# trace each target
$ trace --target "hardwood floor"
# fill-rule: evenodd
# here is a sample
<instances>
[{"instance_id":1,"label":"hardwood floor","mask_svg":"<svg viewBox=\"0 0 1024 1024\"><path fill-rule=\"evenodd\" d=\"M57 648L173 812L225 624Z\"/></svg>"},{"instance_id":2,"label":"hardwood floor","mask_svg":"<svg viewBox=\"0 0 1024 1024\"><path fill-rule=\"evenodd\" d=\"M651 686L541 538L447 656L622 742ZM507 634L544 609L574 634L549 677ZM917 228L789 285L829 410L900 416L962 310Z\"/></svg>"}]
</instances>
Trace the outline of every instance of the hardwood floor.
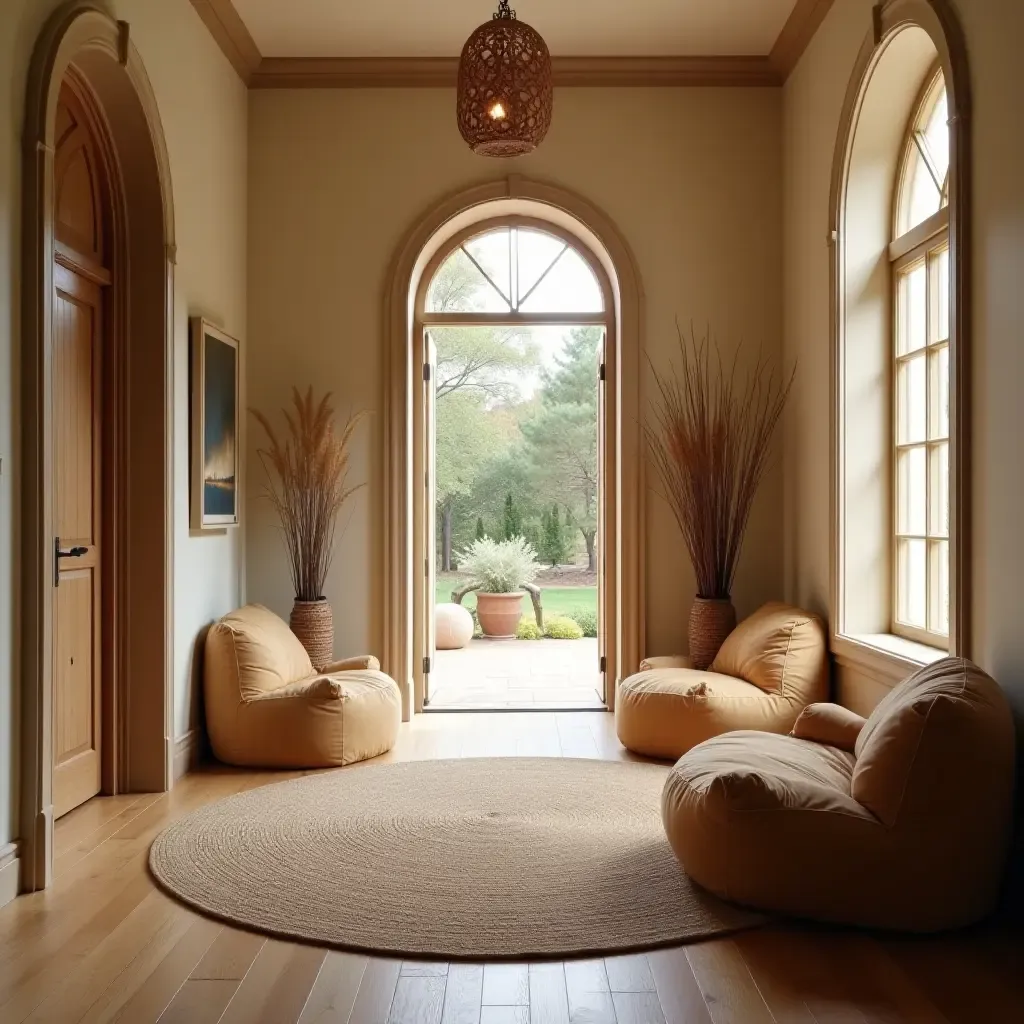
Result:
<instances>
[{"instance_id":1,"label":"hardwood floor","mask_svg":"<svg viewBox=\"0 0 1024 1024\"><path fill-rule=\"evenodd\" d=\"M20 898L0 911L0 1022L153 1022L184 1024L670 1024L839 1024L843 1022L939 1022L981 1024L1024 1020L1024 939L992 928L926 940L781 924L702 944L633 956L554 964L445 964L390 961L270 940L205 920L156 890L145 871L149 843L168 822L205 802L300 773L259 773L213 768L187 777L170 794L97 798L63 818L56 827L55 883L49 891ZM611 715L599 713L421 715L403 730L397 748L385 760L467 756L628 757L615 738Z\"/></svg>"}]
</instances>

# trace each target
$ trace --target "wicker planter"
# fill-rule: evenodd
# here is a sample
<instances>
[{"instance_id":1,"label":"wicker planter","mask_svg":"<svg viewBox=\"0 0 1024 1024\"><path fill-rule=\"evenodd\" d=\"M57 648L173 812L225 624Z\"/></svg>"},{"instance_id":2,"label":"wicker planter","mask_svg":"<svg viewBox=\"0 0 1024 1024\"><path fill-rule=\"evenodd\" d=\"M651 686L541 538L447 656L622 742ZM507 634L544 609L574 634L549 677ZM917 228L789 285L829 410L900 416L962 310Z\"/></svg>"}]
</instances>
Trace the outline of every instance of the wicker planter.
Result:
<instances>
[{"instance_id":1,"label":"wicker planter","mask_svg":"<svg viewBox=\"0 0 1024 1024\"><path fill-rule=\"evenodd\" d=\"M494 639L514 639L522 614L522 593L501 594L477 592L477 612L481 628L485 636Z\"/></svg>"},{"instance_id":2,"label":"wicker planter","mask_svg":"<svg viewBox=\"0 0 1024 1024\"><path fill-rule=\"evenodd\" d=\"M295 601L290 618L290 627L308 653L315 671L319 672L334 660L334 637L332 608L324 597L316 601Z\"/></svg>"},{"instance_id":3,"label":"wicker planter","mask_svg":"<svg viewBox=\"0 0 1024 1024\"><path fill-rule=\"evenodd\" d=\"M689 654L695 669L704 670L711 665L724 641L736 626L736 611L730 599L707 599L697 596L691 607L689 622Z\"/></svg>"}]
</instances>

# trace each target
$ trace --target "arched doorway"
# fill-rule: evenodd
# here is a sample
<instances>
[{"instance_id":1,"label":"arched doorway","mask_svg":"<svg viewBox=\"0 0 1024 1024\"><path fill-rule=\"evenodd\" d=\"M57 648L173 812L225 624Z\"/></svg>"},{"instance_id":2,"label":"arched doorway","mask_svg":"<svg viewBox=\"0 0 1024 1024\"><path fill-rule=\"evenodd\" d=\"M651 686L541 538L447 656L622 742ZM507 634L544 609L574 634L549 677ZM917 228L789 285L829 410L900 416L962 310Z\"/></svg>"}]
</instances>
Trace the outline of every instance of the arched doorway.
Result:
<instances>
[{"instance_id":1,"label":"arched doorway","mask_svg":"<svg viewBox=\"0 0 1024 1024\"><path fill-rule=\"evenodd\" d=\"M609 709L614 707L616 681L635 671L643 655L642 503L643 489L639 415L639 365L642 342L642 292L630 249L609 219L585 200L563 189L515 176L460 193L426 214L402 245L394 263L387 295L386 320L388 363L386 405L386 533L384 594L385 666L402 687L404 716L423 710L426 687L424 658L429 650L430 619L423 578L429 577L426 452L423 388L425 290L436 265L462 240L479 233L486 224L526 224L566 241L592 267L608 300L601 319L606 324L604 401L601 415L603 488L601 544L598 554L601 569L602 645L606 677L605 696Z\"/></svg>"},{"instance_id":2,"label":"arched doorway","mask_svg":"<svg viewBox=\"0 0 1024 1024\"><path fill-rule=\"evenodd\" d=\"M454 237L429 261L415 299L414 359L423 365L423 385L414 401L414 452L427 484L420 518L424 531L423 633L424 706L441 710L472 707L481 709L604 708L609 614L603 581L606 508L615 501L603 441L611 432L605 395L607 362L617 351L613 292L602 265L573 235L543 220L514 216L479 222ZM524 597L489 597L466 591L457 560L474 552L485 561L532 553L539 568L530 591L533 607L522 617ZM519 642L504 645L476 639L457 651L435 650L436 606L464 599L477 605L482 636L493 636L498 624L480 609L484 600L512 610L499 620L506 639L514 631ZM553 630L567 640L558 644L539 641Z\"/></svg>"},{"instance_id":3,"label":"arched doorway","mask_svg":"<svg viewBox=\"0 0 1024 1024\"><path fill-rule=\"evenodd\" d=\"M171 612L171 454L174 230L168 161L155 100L127 25L89 3L74 0L54 13L37 42L29 72L24 123L22 341L22 572L21 889L42 889L51 879L55 781L63 756L95 744L98 781L103 792L160 791L170 788ZM91 420L96 432L89 452L93 521L69 523L65 500L74 459L65 442L82 434L66 420L67 403L54 389L67 386L65 355L86 350L64 342L94 320L100 324L87 380L102 414ZM80 668L81 650L91 655L99 684L90 736L60 735L61 700L55 688ZM63 625L84 607L86 593L97 602L99 628L90 642L68 651ZM77 116L86 130L94 156L67 181L62 143ZM70 216L82 228L93 217L94 239L61 220ZM82 215L83 189L92 189L92 213ZM73 550L85 547L79 563L68 573ZM58 811L69 802L57 779ZM97 289L82 303L90 277ZM86 583L85 561L96 571ZM74 194L79 214L68 214ZM72 95L75 115L65 101Z\"/></svg>"}]
</instances>

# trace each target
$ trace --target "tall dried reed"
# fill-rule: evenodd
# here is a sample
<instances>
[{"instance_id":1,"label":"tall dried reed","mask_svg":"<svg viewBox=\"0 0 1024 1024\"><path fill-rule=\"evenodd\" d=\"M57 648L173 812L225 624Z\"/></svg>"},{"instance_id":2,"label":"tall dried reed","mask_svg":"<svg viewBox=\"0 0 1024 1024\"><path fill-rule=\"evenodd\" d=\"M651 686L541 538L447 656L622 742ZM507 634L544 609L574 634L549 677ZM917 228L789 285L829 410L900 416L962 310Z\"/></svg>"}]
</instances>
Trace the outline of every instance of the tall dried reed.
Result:
<instances>
[{"instance_id":1,"label":"tall dried reed","mask_svg":"<svg viewBox=\"0 0 1024 1024\"><path fill-rule=\"evenodd\" d=\"M792 387L795 369L786 380L760 354L754 367L742 381L738 372L739 349L727 369L718 344L706 335L698 340L692 326L689 339L677 325L681 362L665 374L652 368L658 391L652 402L653 417L643 428L665 497L673 512L692 561L700 598L729 599L741 548L756 491L767 466L771 439Z\"/></svg>"},{"instance_id":2,"label":"tall dried reed","mask_svg":"<svg viewBox=\"0 0 1024 1024\"><path fill-rule=\"evenodd\" d=\"M363 485L348 486L351 441L356 427L363 414L349 415L339 434L335 428L335 409L330 391L316 403L311 386L303 396L296 388L292 389L293 411L282 409L288 430L279 435L265 416L257 410L250 410L267 435L268 446L257 450L267 475L266 496L278 513L286 546L290 571L297 601L315 601L322 598L327 574L333 557L333 543L338 515L348 498Z\"/></svg>"}]
</instances>

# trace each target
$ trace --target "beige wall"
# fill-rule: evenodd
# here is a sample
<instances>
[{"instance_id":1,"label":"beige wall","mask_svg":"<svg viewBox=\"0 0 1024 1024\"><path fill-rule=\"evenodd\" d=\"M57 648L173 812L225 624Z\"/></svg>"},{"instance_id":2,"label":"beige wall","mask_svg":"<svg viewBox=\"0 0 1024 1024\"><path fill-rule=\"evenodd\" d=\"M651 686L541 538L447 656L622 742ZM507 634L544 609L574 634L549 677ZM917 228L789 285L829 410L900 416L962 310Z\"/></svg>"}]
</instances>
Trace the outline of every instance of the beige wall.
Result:
<instances>
[{"instance_id":1,"label":"beige wall","mask_svg":"<svg viewBox=\"0 0 1024 1024\"><path fill-rule=\"evenodd\" d=\"M174 559L174 636L175 736L181 736L189 727L192 706L192 646L200 627L238 602L242 564L242 539L237 533L190 538L188 527L188 445L187 316L202 312L244 339L246 310L246 168L247 98L244 88L187 0L115 0L109 5L116 17L130 22L131 36L151 79L163 122L171 168L178 252L175 295L174 446L175 456ZM54 0L3 0L0 11L0 177L0 537L0 847L14 836L17 828L17 770L18 674L16 594L18 418L20 135L27 70L34 43L45 20L59 4Z\"/></svg>"},{"instance_id":2,"label":"beige wall","mask_svg":"<svg viewBox=\"0 0 1024 1024\"><path fill-rule=\"evenodd\" d=\"M661 368L675 347L675 319L712 324L728 347L740 337L777 355L781 347L780 94L779 90L564 89L557 93L553 127L537 153L507 163L476 157L461 142L454 118L454 97L449 90L283 91L252 93L250 106L249 253L249 400L264 412L284 404L292 384L335 390L342 406L375 410L361 442L354 472L372 484L355 498L327 588L335 610L338 651L380 650L379 584L382 562L382 305L388 265L403 234L438 200L469 185L513 172L549 181L581 194L610 215L634 251L646 294L646 348ZM660 654L685 649L686 617L695 584L674 523L662 500L652 496L647 505L647 650ZM734 596L742 614L781 591L781 468L767 477L751 526ZM270 511L258 495L264 475L249 444L248 596L286 614L292 598L281 545Z\"/></svg>"},{"instance_id":3,"label":"beige wall","mask_svg":"<svg viewBox=\"0 0 1024 1024\"><path fill-rule=\"evenodd\" d=\"M973 416L972 421L973 575L968 596L973 618L972 656L1001 681L1024 719L1024 637L1019 593L1024 574L1024 546L1019 532L1024 500L1024 465L1020 448L1024 425L1024 288L1024 122L1020 115L1020 99L1024 94L1024 67L1018 45L1024 34L1024 6L1017 0L956 0L966 36L974 96L974 211L975 307L972 326ZM856 56L871 27L872 0L838 0L784 90L785 337L787 354L800 360L799 385L788 419L785 457L786 581L790 597L824 612L828 607L830 529L829 506L829 301L827 233L831 168L841 108Z\"/></svg>"}]
</instances>

